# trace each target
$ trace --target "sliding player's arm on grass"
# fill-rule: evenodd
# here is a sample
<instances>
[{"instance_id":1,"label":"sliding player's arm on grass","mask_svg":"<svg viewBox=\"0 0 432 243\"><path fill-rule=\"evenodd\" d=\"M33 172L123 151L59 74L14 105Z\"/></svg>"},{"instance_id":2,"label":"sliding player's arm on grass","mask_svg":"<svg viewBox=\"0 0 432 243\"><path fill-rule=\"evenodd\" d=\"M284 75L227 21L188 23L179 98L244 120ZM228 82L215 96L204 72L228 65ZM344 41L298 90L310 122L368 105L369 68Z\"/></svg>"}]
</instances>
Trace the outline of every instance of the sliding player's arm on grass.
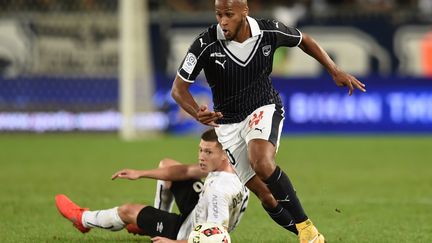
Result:
<instances>
[{"instance_id":1,"label":"sliding player's arm on grass","mask_svg":"<svg viewBox=\"0 0 432 243\"><path fill-rule=\"evenodd\" d=\"M181 164L177 161L169 159L163 159L173 161L175 165L159 168L148 170L144 170L124 169L117 172L112 175L112 180L119 178L125 179L134 180L141 178L149 178L167 181L179 181L193 179L200 179L208 175L200 169L199 164Z\"/></svg>"}]
</instances>

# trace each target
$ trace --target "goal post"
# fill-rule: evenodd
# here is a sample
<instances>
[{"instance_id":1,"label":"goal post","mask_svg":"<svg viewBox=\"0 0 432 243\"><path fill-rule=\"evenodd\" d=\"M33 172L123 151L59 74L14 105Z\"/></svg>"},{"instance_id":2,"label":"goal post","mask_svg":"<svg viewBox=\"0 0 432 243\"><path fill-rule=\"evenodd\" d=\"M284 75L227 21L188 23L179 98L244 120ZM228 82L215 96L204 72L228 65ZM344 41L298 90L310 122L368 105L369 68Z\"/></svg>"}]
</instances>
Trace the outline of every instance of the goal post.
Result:
<instances>
[{"instance_id":1,"label":"goal post","mask_svg":"<svg viewBox=\"0 0 432 243\"><path fill-rule=\"evenodd\" d=\"M148 0L119 0L119 21L120 46L119 79L119 107L121 115L121 124L119 134L124 140L131 140L156 134L153 131L139 129L137 114L150 114L154 111L154 107L152 97L154 93L153 72L150 51L150 36L149 19Z\"/></svg>"}]
</instances>

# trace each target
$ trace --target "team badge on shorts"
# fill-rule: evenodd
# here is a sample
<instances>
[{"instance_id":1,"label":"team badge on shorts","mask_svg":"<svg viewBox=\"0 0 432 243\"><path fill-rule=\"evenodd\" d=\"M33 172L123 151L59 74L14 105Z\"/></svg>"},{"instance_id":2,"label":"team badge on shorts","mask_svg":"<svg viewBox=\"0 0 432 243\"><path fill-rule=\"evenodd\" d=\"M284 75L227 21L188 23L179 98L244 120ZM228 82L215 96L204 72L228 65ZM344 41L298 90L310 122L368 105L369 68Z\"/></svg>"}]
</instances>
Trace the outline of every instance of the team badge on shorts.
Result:
<instances>
[{"instance_id":1,"label":"team badge on shorts","mask_svg":"<svg viewBox=\"0 0 432 243\"><path fill-rule=\"evenodd\" d=\"M258 124L261 120L263 117L264 111L260 111L259 114L257 112L252 115L254 116L250 119L249 123L249 127L252 128L254 126L258 125Z\"/></svg>"}]
</instances>

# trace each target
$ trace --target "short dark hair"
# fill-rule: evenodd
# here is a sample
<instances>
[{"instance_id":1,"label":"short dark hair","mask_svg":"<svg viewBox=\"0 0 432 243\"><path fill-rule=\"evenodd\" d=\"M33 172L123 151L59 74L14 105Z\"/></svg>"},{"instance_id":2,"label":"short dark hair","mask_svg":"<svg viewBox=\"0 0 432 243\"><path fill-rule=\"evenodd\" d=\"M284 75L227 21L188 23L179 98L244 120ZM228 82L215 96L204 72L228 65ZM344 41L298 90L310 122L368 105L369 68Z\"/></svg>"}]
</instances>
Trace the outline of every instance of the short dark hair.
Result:
<instances>
[{"instance_id":1,"label":"short dark hair","mask_svg":"<svg viewBox=\"0 0 432 243\"><path fill-rule=\"evenodd\" d=\"M214 128L212 128L206 131L201 135L201 139L208 142L218 142L218 138Z\"/></svg>"}]
</instances>

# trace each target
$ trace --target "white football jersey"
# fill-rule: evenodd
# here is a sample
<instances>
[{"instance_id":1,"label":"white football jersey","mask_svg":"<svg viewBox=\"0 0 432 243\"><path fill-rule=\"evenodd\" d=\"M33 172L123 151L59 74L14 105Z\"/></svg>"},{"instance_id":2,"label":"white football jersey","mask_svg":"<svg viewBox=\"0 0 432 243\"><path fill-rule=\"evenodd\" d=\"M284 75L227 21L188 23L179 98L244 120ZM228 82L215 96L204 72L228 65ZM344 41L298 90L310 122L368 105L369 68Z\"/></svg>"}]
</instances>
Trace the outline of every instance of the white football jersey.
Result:
<instances>
[{"instance_id":1,"label":"white football jersey","mask_svg":"<svg viewBox=\"0 0 432 243\"><path fill-rule=\"evenodd\" d=\"M236 228L241 218L241 217L247 206L249 197L249 191L240 181L236 174L225 172L210 172L206 179L197 204L193 210L185 220L180 228L177 236L177 240L183 240L187 239L192 229L199 223L208 222L220 224L227 228L229 233Z\"/></svg>"}]
</instances>

